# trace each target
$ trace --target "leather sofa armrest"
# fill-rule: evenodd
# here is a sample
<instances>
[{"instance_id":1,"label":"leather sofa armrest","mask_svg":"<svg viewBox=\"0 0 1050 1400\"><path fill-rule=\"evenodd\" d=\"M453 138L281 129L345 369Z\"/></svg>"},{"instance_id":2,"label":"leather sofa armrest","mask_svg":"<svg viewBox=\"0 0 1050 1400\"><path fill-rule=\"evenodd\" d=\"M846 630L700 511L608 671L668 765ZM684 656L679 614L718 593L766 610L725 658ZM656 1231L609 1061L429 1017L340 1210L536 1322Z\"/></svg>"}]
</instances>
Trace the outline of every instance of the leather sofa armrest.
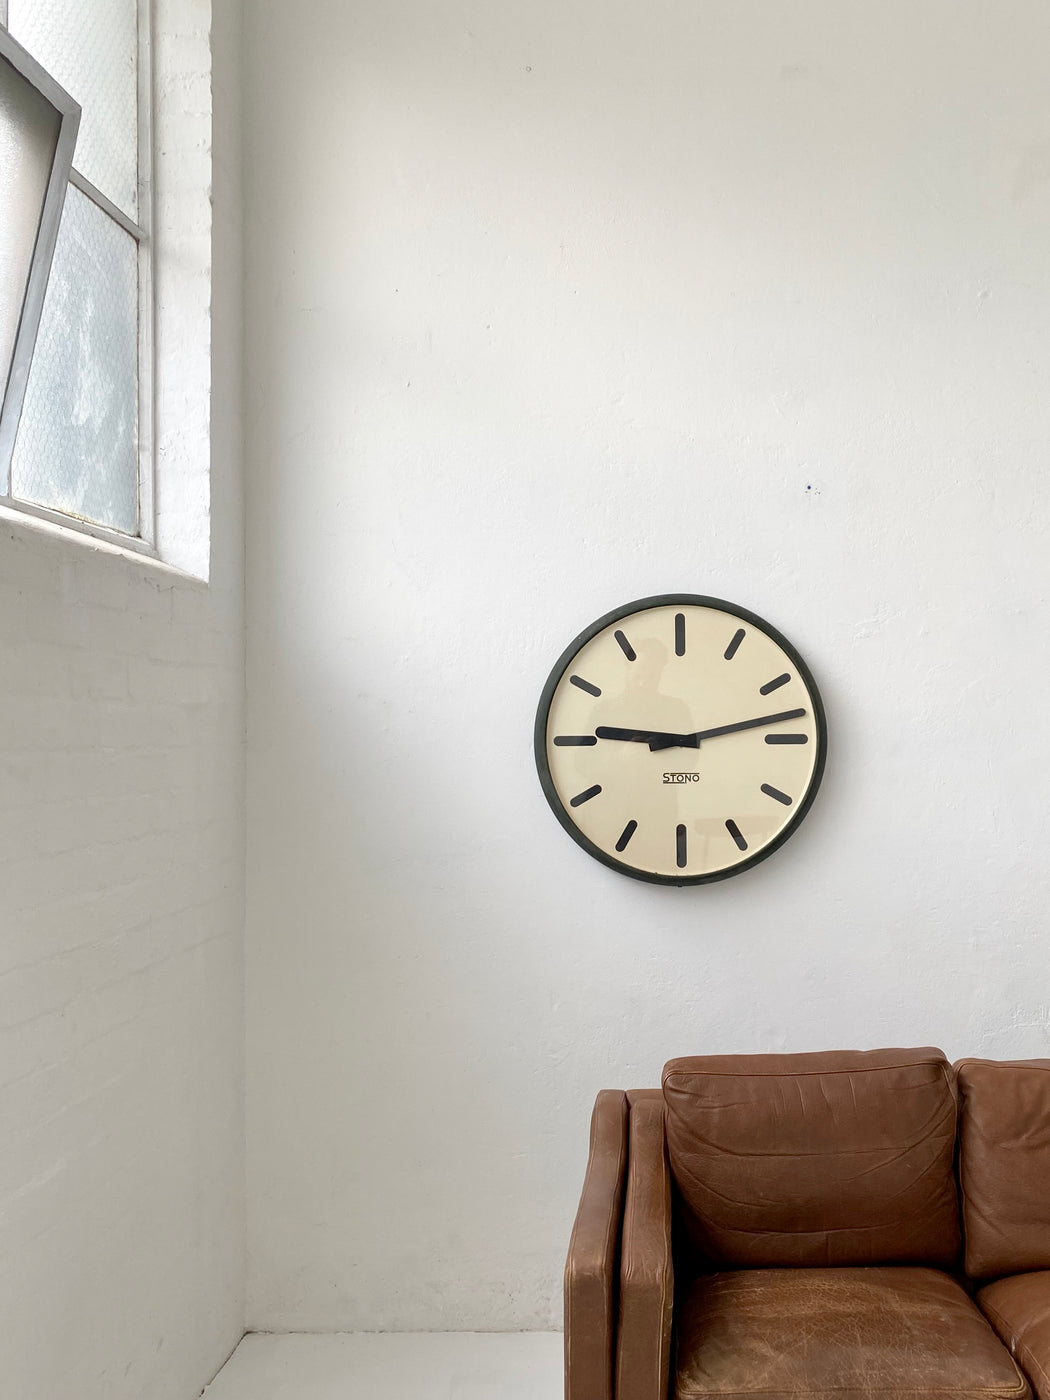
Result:
<instances>
[{"instance_id":1,"label":"leather sofa armrest","mask_svg":"<svg viewBox=\"0 0 1050 1400\"><path fill-rule=\"evenodd\" d=\"M619 1248L628 1148L628 1104L624 1091L604 1090L598 1094L592 1113L588 1164L568 1251L564 1280L565 1400L613 1400Z\"/></svg>"},{"instance_id":2,"label":"leather sofa armrest","mask_svg":"<svg viewBox=\"0 0 1050 1400\"><path fill-rule=\"evenodd\" d=\"M616 1400L667 1400L669 1375L673 1293L673 1270L671 1236L671 1181L665 1142L663 1100L657 1095L639 1095L630 1099L629 1140L629 1164L621 1248L620 1294L616 1378Z\"/></svg>"}]
</instances>

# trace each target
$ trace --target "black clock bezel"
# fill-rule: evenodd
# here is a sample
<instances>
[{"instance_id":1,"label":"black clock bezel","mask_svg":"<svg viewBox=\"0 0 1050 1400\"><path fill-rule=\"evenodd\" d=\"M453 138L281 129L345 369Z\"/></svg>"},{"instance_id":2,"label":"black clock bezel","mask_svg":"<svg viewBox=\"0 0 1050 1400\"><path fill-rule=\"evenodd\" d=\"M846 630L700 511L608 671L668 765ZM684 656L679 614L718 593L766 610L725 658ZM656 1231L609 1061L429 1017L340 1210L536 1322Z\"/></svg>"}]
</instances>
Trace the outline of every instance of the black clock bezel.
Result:
<instances>
[{"instance_id":1,"label":"black clock bezel","mask_svg":"<svg viewBox=\"0 0 1050 1400\"><path fill-rule=\"evenodd\" d=\"M762 617L734 603L710 596L678 593L645 597L610 611L589 625L567 646L551 670L540 696L534 727L534 754L543 794L559 822L579 846L600 863L627 876L648 883L680 887L714 883L748 871L772 855L794 833L811 808L823 778L827 754L827 724L822 698L812 672L794 645L780 631ZM773 640L793 662L811 695L816 730L817 752L811 782L790 821L769 843L750 857L724 870L692 876L667 875L641 870L615 858L592 842L573 821L557 793L549 768L547 753L547 728L550 706L558 684L582 647L612 624L641 611L664 606L701 606L720 610L756 628Z\"/></svg>"}]
</instances>

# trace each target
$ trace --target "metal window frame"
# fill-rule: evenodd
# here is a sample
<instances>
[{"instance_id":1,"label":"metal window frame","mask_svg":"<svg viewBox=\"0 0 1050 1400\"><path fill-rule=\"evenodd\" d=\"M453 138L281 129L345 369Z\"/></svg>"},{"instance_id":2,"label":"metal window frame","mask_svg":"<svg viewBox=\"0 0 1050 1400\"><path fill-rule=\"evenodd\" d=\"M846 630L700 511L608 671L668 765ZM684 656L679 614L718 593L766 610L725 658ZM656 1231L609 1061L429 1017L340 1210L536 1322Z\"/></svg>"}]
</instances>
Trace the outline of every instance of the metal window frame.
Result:
<instances>
[{"instance_id":1,"label":"metal window frame","mask_svg":"<svg viewBox=\"0 0 1050 1400\"><path fill-rule=\"evenodd\" d=\"M6 458L4 454L4 438L0 435L0 501L1 505L141 553L156 557L155 498L155 288L153 272L153 35L153 0L136 0L138 109L138 176L137 203L138 221L130 217L72 165L72 149L67 163L68 179L61 182L61 200L54 226L51 250L53 254L67 183L73 185L136 241L138 249L137 389L138 393L137 472L137 531L134 535L70 513L53 509L10 494L10 467L18 421L16 414ZM9 0L0 0L0 26L7 26ZM30 344L25 366L26 381L33 348ZM15 45L4 27L0 27L0 37ZM29 61L57 88L39 64Z\"/></svg>"},{"instance_id":2,"label":"metal window frame","mask_svg":"<svg viewBox=\"0 0 1050 1400\"><path fill-rule=\"evenodd\" d=\"M11 460L65 199L81 112L80 106L10 34L3 26L0 30L0 60L4 61L47 101L59 118L59 132L45 195L8 375L0 402L0 485L5 499L9 497Z\"/></svg>"}]
</instances>

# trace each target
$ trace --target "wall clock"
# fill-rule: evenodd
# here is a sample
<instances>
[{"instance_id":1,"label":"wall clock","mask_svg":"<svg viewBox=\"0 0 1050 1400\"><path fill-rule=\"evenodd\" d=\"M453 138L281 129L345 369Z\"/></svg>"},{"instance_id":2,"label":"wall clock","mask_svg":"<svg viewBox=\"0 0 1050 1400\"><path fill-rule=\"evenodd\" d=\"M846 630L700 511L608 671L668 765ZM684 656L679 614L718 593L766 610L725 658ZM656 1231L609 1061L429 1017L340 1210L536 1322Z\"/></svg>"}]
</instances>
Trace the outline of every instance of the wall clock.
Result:
<instances>
[{"instance_id":1,"label":"wall clock","mask_svg":"<svg viewBox=\"0 0 1050 1400\"><path fill-rule=\"evenodd\" d=\"M663 595L635 601L600 618L578 636L557 661L542 692L535 723L535 755L543 792L559 821L584 850L603 863L636 879L683 886L716 881L749 869L780 847L807 814L822 778L826 752L826 719L817 686L799 652L774 627L749 611L719 599L695 595Z\"/></svg>"}]
</instances>

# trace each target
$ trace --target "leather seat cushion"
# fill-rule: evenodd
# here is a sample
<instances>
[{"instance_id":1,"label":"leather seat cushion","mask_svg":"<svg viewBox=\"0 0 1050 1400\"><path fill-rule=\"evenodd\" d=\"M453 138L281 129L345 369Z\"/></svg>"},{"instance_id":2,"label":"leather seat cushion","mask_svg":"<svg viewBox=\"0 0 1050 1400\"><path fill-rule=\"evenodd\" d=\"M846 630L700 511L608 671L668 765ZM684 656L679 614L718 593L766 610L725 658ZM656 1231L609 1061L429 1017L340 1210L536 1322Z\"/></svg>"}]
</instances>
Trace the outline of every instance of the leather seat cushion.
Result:
<instances>
[{"instance_id":1,"label":"leather seat cushion","mask_svg":"<svg viewBox=\"0 0 1050 1400\"><path fill-rule=\"evenodd\" d=\"M941 1050L927 1049L697 1057L671 1060L662 1073L669 1161L679 1191L685 1231L706 1268L743 1268L904 1265L952 1268L960 1254L958 1202L953 1168L957 1111L954 1076Z\"/></svg>"},{"instance_id":2,"label":"leather seat cushion","mask_svg":"<svg viewBox=\"0 0 1050 1400\"><path fill-rule=\"evenodd\" d=\"M967 1059L956 1065L960 1098L959 1125L959 1168L965 1241L965 1268L971 1278L987 1279L1050 1268L1050 1193L1046 1190L1050 1172L1050 1060L1003 1062Z\"/></svg>"},{"instance_id":3,"label":"leather seat cushion","mask_svg":"<svg viewBox=\"0 0 1050 1400\"><path fill-rule=\"evenodd\" d=\"M1050 1271L1041 1271L1018 1275L1000 1280L982 1289L977 1295L977 1302L1028 1376L1039 1400L1050 1400Z\"/></svg>"},{"instance_id":4,"label":"leather seat cushion","mask_svg":"<svg viewBox=\"0 0 1050 1400\"><path fill-rule=\"evenodd\" d=\"M690 1286L678 1310L674 1400L754 1396L840 1400L932 1395L944 1400L1028 1400L1032 1391L1004 1346L961 1287L944 1273L924 1267L850 1267L754 1270L705 1275Z\"/></svg>"}]
</instances>

